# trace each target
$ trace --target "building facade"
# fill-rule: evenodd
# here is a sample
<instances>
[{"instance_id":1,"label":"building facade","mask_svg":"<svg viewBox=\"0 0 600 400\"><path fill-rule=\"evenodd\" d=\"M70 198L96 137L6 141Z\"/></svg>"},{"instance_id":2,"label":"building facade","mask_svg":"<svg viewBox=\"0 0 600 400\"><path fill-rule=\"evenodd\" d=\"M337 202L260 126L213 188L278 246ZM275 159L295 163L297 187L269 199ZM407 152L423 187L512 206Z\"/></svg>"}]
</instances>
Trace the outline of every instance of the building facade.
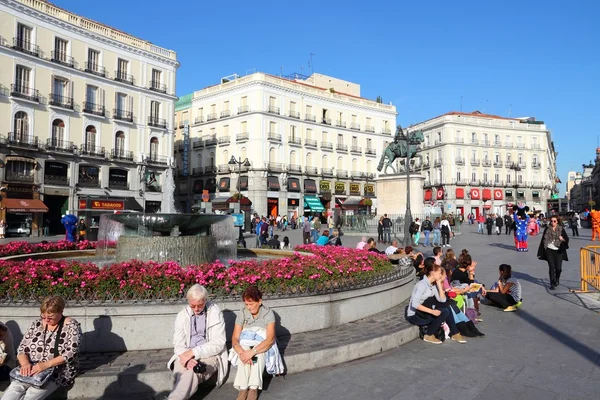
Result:
<instances>
[{"instance_id":1,"label":"building facade","mask_svg":"<svg viewBox=\"0 0 600 400\"><path fill-rule=\"evenodd\" d=\"M582 172L578 173L570 192L570 209L577 212L594 209L598 210L600 205L600 148L596 148L596 159L588 164L582 164Z\"/></svg>"},{"instance_id":2,"label":"building facade","mask_svg":"<svg viewBox=\"0 0 600 400\"><path fill-rule=\"evenodd\" d=\"M553 193L559 193L556 184L556 154L550 133L545 124L532 118L515 119L483 114L477 111L471 113L451 112L412 126L410 130L423 130L425 139L421 149L422 165L418 168L424 175L424 196L425 206L466 215L471 212L477 215L490 212L502 213L514 203L524 202L533 210L546 211L546 203Z\"/></svg>"},{"instance_id":3,"label":"building facade","mask_svg":"<svg viewBox=\"0 0 600 400\"><path fill-rule=\"evenodd\" d=\"M40 0L0 0L0 122L3 126L0 133L0 174L3 201L17 206L2 206L0 217L10 224L28 226L35 236L43 224L49 226L52 233L64 232L60 223L61 213L74 212L86 217L90 225L96 223L99 213L114 210L158 210L163 200L161 179L172 160L176 71L179 65L175 52L168 50Z\"/></svg>"},{"instance_id":4,"label":"building facade","mask_svg":"<svg viewBox=\"0 0 600 400\"><path fill-rule=\"evenodd\" d=\"M207 190L214 204L224 203L238 191L252 201L251 209L262 215L297 215L325 210L339 210L348 213L367 212L369 207L376 207L376 190L374 181L377 164L383 148L392 138L397 114L395 106L360 98L360 85L323 75L279 77L261 73L255 73L244 77L234 76L223 78L220 84L195 92L191 99L181 100L176 117L176 155L178 170L176 197L184 209L201 201L202 192ZM187 142L183 131L188 132ZM239 163L231 162L233 156Z\"/></svg>"}]
</instances>

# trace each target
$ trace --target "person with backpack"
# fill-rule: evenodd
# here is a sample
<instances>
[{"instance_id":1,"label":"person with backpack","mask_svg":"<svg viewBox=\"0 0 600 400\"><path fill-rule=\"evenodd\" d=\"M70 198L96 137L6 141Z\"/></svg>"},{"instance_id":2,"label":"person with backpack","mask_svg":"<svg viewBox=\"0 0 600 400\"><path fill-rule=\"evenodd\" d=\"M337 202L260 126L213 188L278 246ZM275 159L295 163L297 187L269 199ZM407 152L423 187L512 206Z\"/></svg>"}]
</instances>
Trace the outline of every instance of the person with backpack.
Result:
<instances>
[{"instance_id":1,"label":"person with backpack","mask_svg":"<svg viewBox=\"0 0 600 400\"><path fill-rule=\"evenodd\" d=\"M383 233L383 237L384 243L391 243L391 234L392 222L390 218L388 218L387 214L384 214L384 217L382 221Z\"/></svg>"},{"instance_id":2,"label":"person with backpack","mask_svg":"<svg viewBox=\"0 0 600 400\"><path fill-rule=\"evenodd\" d=\"M260 226L260 240L261 246L266 244L268 240L269 236L269 230L270 226L268 222L267 221L266 217L262 217L262 222Z\"/></svg>"},{"instance_id":3,"label":"person with backpack","mask_svg":"<svg viewBox=\"0 0 600 400\"><path fill-rule=\"evenodd\" d=\"M441 225L442 247L450 247L450 243L449 245L450 240L451 228L449 222L446 217L447 216L443 216L443 217L440 224Z\"/></svg>"},{"instance_id":4,"label":"person with backpack","mask_svg":"<svg viewBox=\"0 0 600 400\"><path fill-rule=\"evenodd\" d=\"M421 228L424 234L425 238L424 246L428 246L430 245L429 238L430 235L433 230L433 225L431 221L429 216L426 216L425 222L424 220Z\"/></svg>"},{"instance_id":5,"label":"person with backpack","mask_svg":"<svg viewBox=\"0 0 600 400\"><path fill-rule=\"evenodd\" d=\"M421 223L418 217L417 217L411 225L409 230L412 236L415 247L419 245L420 234L421 228Z\"/></svg>"},{"instance_id":6,"label":"person with backpack","mask_svg":"<svg viewBox=\"0 0 600 400\"><path fill-rule=\"evenodd\" d=\"M579 236L578 228L579 226L579 219L577 215L578 214L573 214L573 215L570 219L570 224L572 231L572 236Z\"/></svg>"}]
</instances>

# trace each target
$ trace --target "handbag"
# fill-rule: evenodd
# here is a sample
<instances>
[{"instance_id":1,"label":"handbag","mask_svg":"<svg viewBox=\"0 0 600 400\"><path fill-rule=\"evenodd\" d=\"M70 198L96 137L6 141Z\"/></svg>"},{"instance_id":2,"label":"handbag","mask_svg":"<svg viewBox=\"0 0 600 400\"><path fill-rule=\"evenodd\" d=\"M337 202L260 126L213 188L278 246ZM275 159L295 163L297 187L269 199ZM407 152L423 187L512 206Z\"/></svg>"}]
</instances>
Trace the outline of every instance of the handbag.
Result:
<instances>
[{"instance_id":1,"label":"handbag","mask_svg":"<svg viewBox=\"0 0 600 400\"><path fill-rule=\"evenodd\" d=\"M32 376L25 376L21 375L20 370L20 365L12 369L9 375L12 381L16 381L38 388L43 388L47 384L51 377L56 367L51 367ZM58 356L58 344L64 323L65 317L63 316L60 321L57 330L53 352L54 358Z\"/></svg>"}]
</instances>

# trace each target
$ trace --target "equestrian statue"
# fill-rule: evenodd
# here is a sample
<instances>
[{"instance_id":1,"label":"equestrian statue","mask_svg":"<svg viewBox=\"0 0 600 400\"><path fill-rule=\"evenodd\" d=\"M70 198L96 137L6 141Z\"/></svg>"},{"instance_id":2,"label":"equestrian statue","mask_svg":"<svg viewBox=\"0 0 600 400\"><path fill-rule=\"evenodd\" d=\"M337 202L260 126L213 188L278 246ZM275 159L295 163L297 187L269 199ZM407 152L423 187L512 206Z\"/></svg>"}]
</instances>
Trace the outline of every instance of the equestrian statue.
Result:
<instances>
[{"instance_id":1,"label":"equestrian statue","mask_svg":"<svg viewBox=\"0 0 600 400\"><path fill-rule=\"evenodd\" d=\"M400 159L406 164L407 152L409 159L415 158L419 158L419 166L421 163L421 156L417 154L419 144L424 141L424 136L422 130L404 133L401 126L398 125L394 139L395 140L386 147L381 157L377 170L380 172L386 173L388 167L392 168L393 173L397 174L393 164L396 159Z\"/></svg>"}]
</instances>

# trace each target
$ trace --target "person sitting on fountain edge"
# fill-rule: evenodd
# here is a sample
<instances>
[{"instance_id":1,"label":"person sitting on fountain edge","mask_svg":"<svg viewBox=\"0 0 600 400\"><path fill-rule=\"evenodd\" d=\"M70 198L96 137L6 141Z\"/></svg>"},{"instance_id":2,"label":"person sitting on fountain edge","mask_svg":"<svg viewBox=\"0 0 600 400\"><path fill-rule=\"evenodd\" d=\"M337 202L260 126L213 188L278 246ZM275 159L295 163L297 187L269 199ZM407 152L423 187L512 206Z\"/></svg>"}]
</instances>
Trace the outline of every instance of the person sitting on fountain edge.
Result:
<instances>
[{"instance_id":1,"label":"person sitting on fountain edge","mask_svg":"<svg viewBox=\"0 0 600 400\"><path fill-rule=\"evenodd\" d=\"M221 387L227 374L229 364L227 354L224 316L218 306L208 300L208 291L201 285L195 284L186 293L188 305L176 316L173 339L175 353L168 363L168 368L172 370L175 376L175 387L168 397L169 400L187 400L197 391L199 384L209 379L217 371L217 386Z\"/></svg>"}]
</instances>

